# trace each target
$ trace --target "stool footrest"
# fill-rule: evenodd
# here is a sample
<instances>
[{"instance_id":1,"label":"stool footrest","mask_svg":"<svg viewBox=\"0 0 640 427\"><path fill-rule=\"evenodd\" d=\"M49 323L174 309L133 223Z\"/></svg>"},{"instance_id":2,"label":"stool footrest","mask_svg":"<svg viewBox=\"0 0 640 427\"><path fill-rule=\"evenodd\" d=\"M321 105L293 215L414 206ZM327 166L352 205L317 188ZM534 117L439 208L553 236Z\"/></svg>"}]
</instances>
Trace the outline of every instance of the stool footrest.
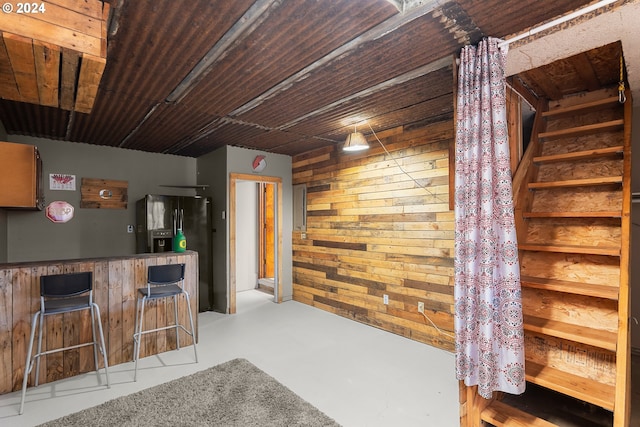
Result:
<instances>
[{"instance_id":1,"label":"stool footrest","mask_svg":"<svg viewBox=\"0 0 640 427\"><path fill-rule=\"evenodd\" d=\"M149 333L158 332L163 330L180 328L181 329L188 335L192 337L194 336L194 334L183 326L184 325L178 324L180 325L172 325L159 328L152 329L150 330L142 330L144 331L134 333L134 339L135 341L138 337Z\"/></svg>"},{"instance_id":2,"label":"stool footrest","mask_svg":"<svg viewBox=\"0 0 640 427\"><path fill-rule=\"evenodd\" d=\"M38 357L44 356L49 354L58 353L56 352L71 350L83 347L97 345L97 343L89 342L85 343L66 347L49 350L38 353L33 356L34 359Z\"/></svg>"}]
</instances>

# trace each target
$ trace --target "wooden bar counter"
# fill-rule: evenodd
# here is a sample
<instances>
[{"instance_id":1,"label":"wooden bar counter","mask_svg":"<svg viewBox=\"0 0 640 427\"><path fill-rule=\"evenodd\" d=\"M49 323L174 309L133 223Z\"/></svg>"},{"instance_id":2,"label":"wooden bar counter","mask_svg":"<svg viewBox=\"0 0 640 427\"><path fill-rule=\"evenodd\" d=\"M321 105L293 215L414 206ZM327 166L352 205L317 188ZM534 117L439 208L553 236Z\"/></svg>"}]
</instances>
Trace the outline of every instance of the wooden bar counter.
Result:
<instances>
[{"instance_id":1,"label":"wooden bar counter","mask_svg":"<svg viewBox=\"0 0 640 427\"><path fill-rule=\"evenodd\" d=\"M94 283L94 300L99 306L108 354L108 363L112 366L133 360L133 342L137 289L146 286L147 266L180 263L186 263L185 287L191 298L191 308L197 332L198 296L198 257L196 252L188 251L182 253L173 252L104 258L0 264L0 394L20 390L22 384L32 316L40 307L40 275L92 271ZM91 341L91 323L89 311L46 316L43 331L43 350ZM40 384L73 376L94 370L93 350L91 346L42 356ZM144 321L145 329L174 323L173 299L146 303ZM170 330L144 335L141 345L141 357L176 349L175 331ZM189 324L183 298L179 298L179 315L183 324ZM180 344L186 346L191 344L191 338L181 330ZM35 368L30 374L29 385L35 384Z\"/></svg>"}]
</instances>

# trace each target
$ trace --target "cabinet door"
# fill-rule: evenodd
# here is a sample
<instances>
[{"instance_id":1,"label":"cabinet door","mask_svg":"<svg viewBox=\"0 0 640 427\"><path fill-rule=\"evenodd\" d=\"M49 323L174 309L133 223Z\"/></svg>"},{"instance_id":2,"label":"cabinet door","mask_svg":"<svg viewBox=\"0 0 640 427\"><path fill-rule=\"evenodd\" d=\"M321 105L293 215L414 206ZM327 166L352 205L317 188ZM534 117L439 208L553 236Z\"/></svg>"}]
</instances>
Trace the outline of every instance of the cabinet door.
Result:
<instances>
[{"instance_id":1,"label":"cabinet door","mask_svg":"<svg viewBox=\"0 0 640 427\"><path fill-rule=\"evenodd\" d=\"M40 171L38 166L39 158L37 150L35 146L14 143L0 142L0 207L34 208L38 207L39 176Z\"/></svg>"}]
</instances>

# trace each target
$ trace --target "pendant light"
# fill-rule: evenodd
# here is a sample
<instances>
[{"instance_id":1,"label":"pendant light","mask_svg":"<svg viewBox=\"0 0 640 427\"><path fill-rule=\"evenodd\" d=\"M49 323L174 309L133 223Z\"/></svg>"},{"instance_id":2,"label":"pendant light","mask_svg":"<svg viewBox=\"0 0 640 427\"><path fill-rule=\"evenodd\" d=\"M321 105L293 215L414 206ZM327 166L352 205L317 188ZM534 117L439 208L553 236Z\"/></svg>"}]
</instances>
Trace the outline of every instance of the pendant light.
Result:
<instances>
[{"instance_id":1,"label":"pendant light","mask_svg":"<svg viewBox=\"0 0 640 427\"><path fill-rule=\"evenodd\" d=\"M357 131L356 125L354 123L354 132L350 133L347 137L343 147L343 151L353 152L358 151L369 149L369 145L365 137L362 133Z\"/></svg>"}]
</instances>

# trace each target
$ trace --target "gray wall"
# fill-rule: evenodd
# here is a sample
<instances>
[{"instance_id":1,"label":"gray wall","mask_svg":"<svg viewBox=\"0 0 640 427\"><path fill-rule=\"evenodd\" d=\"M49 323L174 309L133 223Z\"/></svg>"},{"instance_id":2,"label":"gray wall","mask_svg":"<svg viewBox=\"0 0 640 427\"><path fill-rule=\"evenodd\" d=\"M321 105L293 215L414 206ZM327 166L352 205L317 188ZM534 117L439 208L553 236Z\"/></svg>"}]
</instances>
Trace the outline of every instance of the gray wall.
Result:
<instances>
[{"instance_id":1,"label":"gray wall","mask_svg":"<svg viewBox=\"0 0 640 427\"><path fill-rule=\"evenodd\" d=\"M198 183L205 184L209 187L198 193L203 196L209 196L212 200L212 218L214 231L213 238L213 310L226 313L228 305L227 290L227 247L226 221L227 201L228 175L226 171L227 147L223 147L197 159L197 167ZM224 211L225 219L222 218Z\"/></svg>"},{"instance_id":2,"label":"gray wall","mask_svg":"<svg viewBox=\"0 0 640 427\"><path fill-rule=\"evenodd\" d=\"M292 242L293 220L292 161L290 156L275 154L235 147L228 147L227 166L228 164L228 173L241 173L262 176L278 177L282 179L283 193L283 208L281 213L282 217L282 229L280 233L282 237L282 275L280 278L282 285L282 300L284 301L292 299ZM255 157L260 154L265 155L267 164L266 168L261 173L254 173L252 169L252 164Z\"/></svg>"},{"instance_id":3,"label":"gray wall","mask_svg":"<svg viewBox=\"0 0 640 427\"><path fill-rule=\"evenodd\" d=\"M127 225L135 225L135 202L147 194L195 195L197 190L162 187L162 185L209 185L197 194L212 197L214 237L213 247L214 261L214 309L225 313L228 307L227 289L229 280L228 261L229 235L227 214L229 207L229 173L242 173L282 178L283 185L282 266L283 301L292 299L292 157L234 147L223 147L198 159L115 148L12 135L6 136L3 128L0 133L7 141L36 145L41 153L45 186L45 204L58 200L70 203L75 209L73 219L66 223L54 223L46 218L44 211L16 211L0 209L0 262L21 262L42 260L73 259L127 255L135 253L135 233L127 233ZM80 190L82 177L128 181L128 209L80 209ZM51 173L75 174L77 182L75 191L48 190L48 178ZM261 174L254 174L251 167L254 157L259 154L266 155L267 167Z\"/></svg>"},{"instance_id":4,"label":"gray wall","mask_svg":"<svg viewBox=\"0 0 640 427\"><path fill-rule=\"evenodd\" d=\"M135 233L127 233L127 225L135 225L135 201L150 193L159 194L194 195L194 190L164 188L159 185L196 185L196 159L170 155L156 154L118 148L98 146L11 135L8 141L36 145L40 152L43 162L45 204L59 200L69 202L74 208L74 218L66 223L54 223L47 219L44 211L6 211L7 221L7 236L2 240L2 216L0 216L0 244L6 241L7 253L7 262L14 262L101 257L135 254ZM81 183L82 177L128 181L128 209L80 209ZM76 176L76 191L49 190L49 173L72 174Z\"/></svg>"},{"instance_id":5,"label":"gray wall","mask_svg":"<svg viewBox=\"0 0 640 427\"><path fill-rule=\"evenodd\" d=\"M280 278L282 285L282 301L292 299L292 225L293 221L292 194L292 161L290 156L276 154L230 146L226 146L206 155L198 158L198 175L199 183L206 183L211 186L202 194L213 197L214 208L213 210L214 222L217 232L214 241L214 306L216 311L227 312L228 304L229 262L228 258L229 246L229 235L228 218L226 214L229 210L229 174L234 173L250 174L260 176L278 177L282 179L283 186L282 237L282 274ZM266 156L267 166L261 173L253 173L252 164L255 157L261 154ZM224 211L225 219L221 219ZM224 308L220 305L224 301Z\"/></svg>"}]
</instances>

